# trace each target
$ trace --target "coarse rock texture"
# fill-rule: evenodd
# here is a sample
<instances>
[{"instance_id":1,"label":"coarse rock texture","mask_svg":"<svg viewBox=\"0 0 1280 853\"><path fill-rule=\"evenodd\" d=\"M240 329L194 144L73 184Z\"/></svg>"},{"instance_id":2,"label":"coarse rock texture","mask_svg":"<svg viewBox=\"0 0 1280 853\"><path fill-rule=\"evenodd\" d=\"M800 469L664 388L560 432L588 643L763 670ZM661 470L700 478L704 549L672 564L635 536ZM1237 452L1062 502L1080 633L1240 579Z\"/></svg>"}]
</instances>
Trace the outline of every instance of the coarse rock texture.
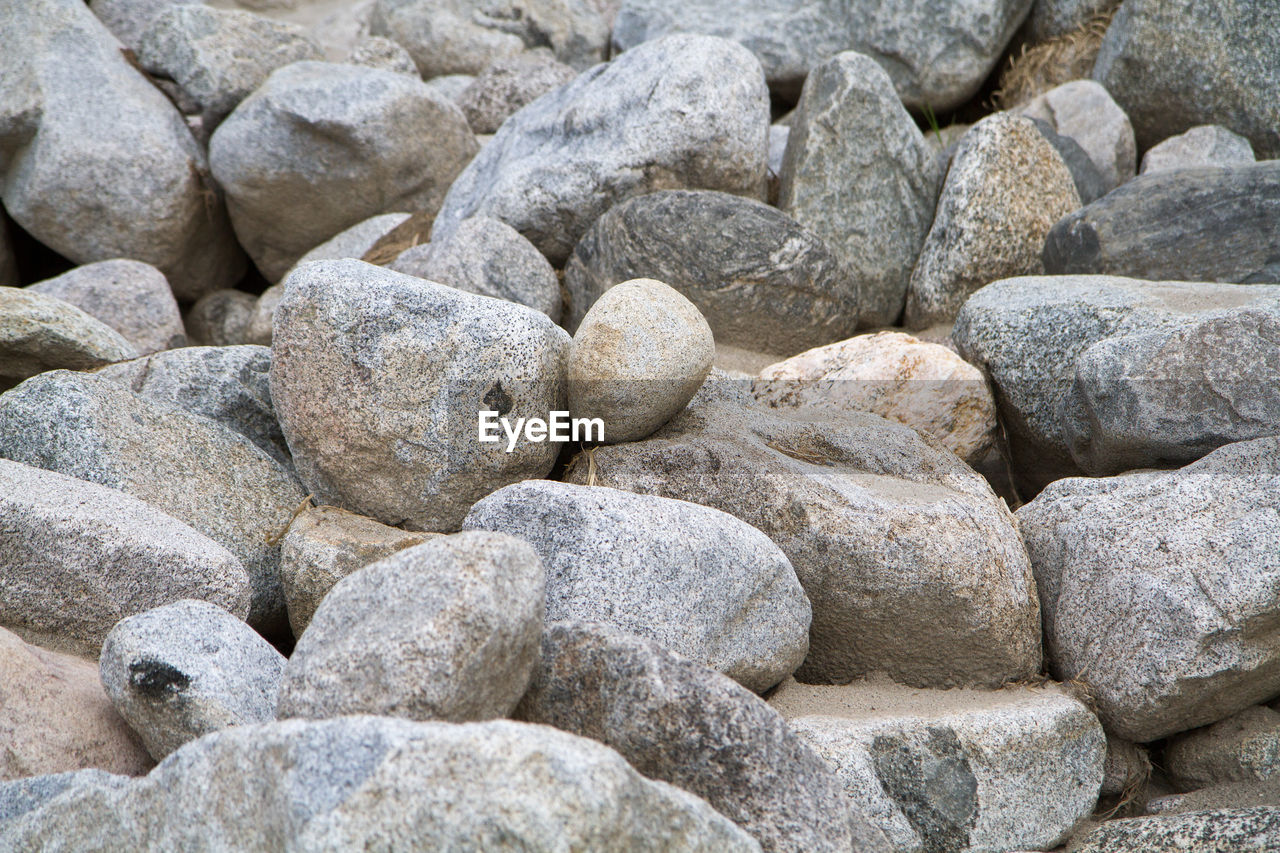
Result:
<instances>
[{"instance_id":1,"label":"coarse rock texture","mask_svg":"<svg viewBox=\"0 0 1280 853\"><path fill-rule=\"evenodd\" d=\"M968 296L993 281L1013 276L1038 274L1042 269L1040 253L1046 236L1057 221L1081 206L1072 175L1059 154L1029 119L999 112L978 122L962 138L944 183L935 218L911 277L903 324L914 330L952 321Z\"/></svg>"},{"instance_id":2,"label":"coarse rock texture","mask_svg":"<svg viewBox=\"0 0 1280 853\"><path fill-rule=\"evenodd\" d=\"M137 52L139 62L149 72L161 78L174 81L199 108L206 127L213 128L242 101L265 82L273 71L294 62L325 59L323 51L302 27L243 11L215 9L202 4L183 4L173 6L157 15L143 35Z\"/></svg>"},{"instance_id":3,"label":"coarse rock texture","mask_svg":"<svg viewBox=\"0 0 1280 853\"><path fill-rule=\"evenodd\" d=\"M409 249L388 265L390 269L475 294L514 302L544 313L555 323L561 320L562 304L559 280L554 269L542 254L514 228L495 219L479 216L462 221L452 233L438 240Z\"/></svg>"},{"instance_id":4,"label":"coarse rock texture","mask_svg":"<svg viewBox=\"0 0 1280 853\"><path fill-rule=\"evenodd\" d=\"M417 67L408 51L391 39L379 36L364 36L358 40L346 58L348 63L411 75L416 78L418 74Z\"/></svg>"},{"instance_id":5,"label":"coarse rock texture","mask_svg":"<svg viewBox=\"0 0 1280 853\"><path fill-rule=\"evenodd\" d=\"M468 532L435 539L391 555L340 580L320 604L286 666L279 696L279 717L319 718L366 713L422 720L475 721L508 716L527 688L536 662L543 621L546 574L538 555L530 545L506 534Z\"/></svg>"},{"instance_id":6,"label":"coarse rock texture","mask_svg":"<svg viewBox=\"0 0 1280 853\"><path fill-rule=\"evenodd\" d=\"M1280 693L1280 647L1274 615L1280 604L1280 527L1275 526L1280 478L1280 437L1231 444L1180 470L1136 472L1108 479L1066 479L1054 483L1018 512L1019 525L1034 569L1044 615L1046 651L1052 673L1063 680L1086 679L1108 732L1142 743L1218 720Z\"/></svg>"},{"instance_id":7,"label":"coarse rock texture","mask_svg":"<svg viewBox=\"0 0 1280 853\"><path fill-rule=\"evenodd\" d=\"M139 735L151 755L159 761L189 741L230 726L269 722L275 718L276 696L286 659L244 622L219 607L204 601L185 599L123 619L112 628L103 645L99 663L101 682L117 711Z\"/></svg>"},{"instance_id":8,"label":"coarse rock texture","mask_svg":"<svg viewBox=\"0 0 1280 853\"><path fill-rule=\"evenodd\" d=\"M208 5L226 9L244 9L278 20L303 26L311 37L323 47L326 60L333 62L343 61L361 40L369 34L371 13L374 0L204 0Z\"/></svg>"},{"instance_id":9,"label":"coarse rock texture","mask_svg":"<svg viewBox=\"0 0 1280 853\"><path fill-rule=\"evenodd\" d=\"M124 46L136 51L139 47L143 35L160 14L173 7L181 5L203 4L206 0L88 0L91 10Z\"/></svg>"},{"instance_id":10,"label":"coarse rock texture","mask_svg":"<svg viewBox=\"0 0 1280 853\"><path fill-rule=\"evenodd\" d=\"M228 346L248 343L249 328L254 316L258 300L252 294L232 289L223 289L213 291L200 299L185 315L185 325L189 342L193 345L204 346Z\"/></svg>"},{"instance_id":11,"label":"coarse rock texture","mask_svg":"<svg viewBox=\"0 0 1280 853\"><path fill-rule=\"evenodd\" d=\"M29 286L28 291L54 297L74 305L117 331L143 356L156 352L186 345L185 331L176 301L164 275L154 267L137 261L118 259L84 265L61 275Z\"/></svg>"},{"instance_id":12,"label":"coarse rock texture","mask_svg":"<svg viewBox=\"0 0 1280 853\"><path fill-rule=\"evenodd\" d=\"M1088 204L1106 194L1109 188L1094 162L1074 138L1060 134L1044 119L1032 118L1038 130L1060 155L1071 173L1078 194L1082 204Z\"/></svg>"},{"instance_id":13,"label":"coarse rock texture","mask_svg":"<svg viewBox=\"0 0 1280 853\"><path fill-rule=\"evenodd\" d=\"M1141 745L1110 735L1107 738L1107 751L1102 786L1100 792L1101 796L1132 797L1139 793L1149 781L1154 769L1148 749Z\"/></svg>"},{"instance_id":14,"label":"coarse rock texture","mask_svg":"<svg viewBox=\"0 0 1280 853\"><path fill-rule=\"evenodd\" d=\"M129 776L114 774L103 770L91 768L87 769L27 777L0 783L0 833L4 832L2 825L38 808L54 798L72 790L110 788L124 788L132 781Z\"/></svg>"},{"instance_id":15,"label":"coarse rock texture","mask_svg":"<svg viewBox=\"0 0 1280 853\"><path fill-rule=\"evenodd\" d=\"M267 632L282 628L286 620L278 573L279 548L268 541L281 530L304 495L293 474L238 432L170 404L145 399L110 379L58 370L40 375L0 396L0 456L75 477L130 494L196 529L235 554L249 574L254 589L249 623Z\"/></svg>"},{"instance_id":16,"label":"coarse rock texture","mask_svg":"<svg viewBox=\"0 0 1280 853\"><path fill-rule=\"evenodd\" d=\"M1280 433L1280 400L1274 382L1257 378L1278 375L1274 341L1280 338L1280 287L1151 282L1102 276L1020 277L994 283L971 297L960 314L952 334L961 354L991 377L1010 445L1015 482L1028 499L1051 481L1087 472L1094 476L1119 473L1128 469L1189 462L1224 444Z\"/></svg>"},{"instance_id":17,"label":"coarse rock texture","mask_svg":"<svg viewBox=\"0 0 1280 853\"><path fill-rule=\"evenodd\" d=\"M1043 245L1043 266L1049 274L1109 274L1156 280L1167 279L1249 283L1280 282L1280 160L1244 165L1190 168L1146 174L1059 221L1047 235Z\"/></svg>"},{"instance_id":18,"label":"coarse rock texture","mask_svg":"<svg viewBox=\"0 0 1280 853\"><path fill-rule=\"evenodd\" d=\"M586 230L613 205L628 198L661 189L711 189L762 198L765 193L769 100L759 64L741 45L701 36L675 36L655 41L585 73L515 113L453 183L437 217L432 240L445 236L470 216L484 215L506 222L526 237L556 265L562 265Z\"/></svg>"},{"instance_id":19,"label":"coarse rock texture","mask_svg":"<svg viewBox=\"0 0 1280 853\"><path fill-rule=\"evenodd\" d=\"M541 655L531 686L515 713L518 719L544 724L599 741L615 749L646 777L667 782L697 795L754 836L767 851L808 851L889 850L887 840L846 802L843 789L824 761L789 730L781 715L744 687L655 643L600 624L561 622L548 625L541 642Z\"/></svg>"},{"instance_id":20,"label":"coarse rock texture","mask_svg":"<svg viewBox=\"0 0 1280 853\"><path fill-rule=\"evenodd\" d=\"M0 624L27 640L50 648L96 659L105 636L118 619L188 596L207 599L243 618L250 611L250 579L243 565L226 549L173 518L127 494L92 483L10 461L0 459L0 589ZM0 684L22 685L22 679L5 679Z\"/></svg>"},{"instance_id":21,"label":"coarse rock texture","mask_svg":"<svg viewBox=\"0 0 1280 853\"><path fill-rule=\"evenodd\" d=\"M664 783L646 780L611 749L547 727L502 721L465 725L435 724L365 716L315 722L294 721L230 728L185 746L144 779L125 785L84 781L0 827L0 846L22 853L51 849L87 849L116 853L149 848L193 851L291 849L498 849L519 845L534 850L579 849L609 852L686 850L701 853L760 850L752 838L701 800Z\"/></svg>"},{"instance_id":22,"label":"coarse rock texture","mask_svg":"<svg viewBox=\"0 0 1280 853\"><path fill-rule=\"evenodd\" d=\"M565 286L569 300L567 328L576 328L596 300L613 285L638 278L652 278L668 284L689 299L705 317L719 344L751 349L762 347L780 356L849 337L857 328L860 308L856 283L840 260L822 239L770 205L726 193L705 191L662 191L634 198L615 206L597 220L577 245L565 269Z\"/></svg>"},{"instance_id":23,"label":"coarse rock texture","mask_svg":"<svg viewBox=\"0 0 1280 853\"><path fill-rule=\"evenodd\" d=\"M510 115L542 95L574 79L576 73L573 68L560 62L547 50L539 49L496 60L483 70L459 97L458 102L474 132L478 134L493 134Z\"/></svg>"},{"instance_id":24,"label":"coarse rock texture","mask_svg":"<svg viewBox=\"0 0 1280 853\"><path fill-rule=\"evenodd\" d=\"M1074 33L1097 16L1112 12L1119 4L1120 0L1035 0L1023 31L1029 41L1037 44Z\"/></svg>"},{"instance_id":25,"label":"coarse rock texture","mask_svg":"<svg viewBox=\"0 0 1280 853\"><path fill-rule=\"evenodd\" d=\"M1280 782L1280 713L1265 706L1253 706L1203 728L1174 737L1165 747L1161 764L1174 782L1185 791L1234 782Z\"/></svg>"},{"instance_id":26,"label":"coarse rock texture","mask_svg":"<svg viewBox=\"0 0 1280 853\"><path fill-rule=\"evenodd\" d=\"M810 605L787 558L764 534L729 515L704 506L612 489L531 480L504 488L477 503L464 522L465 529L498 531L522 538L534 547L546 568L547 620L602 622L662 644L669 649L724 674L752 690L763 691L777 684L799 666L808 648Z\"/></svg>"},{"instance_id":27,"label":"coarse rock texture","mask_svg":"<svg viewBox=\"0 0 1280 853\"><path fill-rule=\"evenodd\" d=\"M880 680L840 686L811 686L787 681L769 701L796 733L833 767L849 799L903 852L1049 849L1062 842L1094 808L1103 776L1107 740L1097 719L1081 702L1059 690L1017 686L999 691L921 691Z\"/></svg>"},{"instance_id":28,"label":"coarse rock texture","mask_svg":"<svg viewBox=\"0 0 1280 853\"><path fill-rule=\"evenodd\" d=\"M133 345L118 332L74 305L57 297L21 288L0 287L0 380L22 380L45 371L62 368L87 369L136 357L137 353Z\"/></svg>"},{"instance_id":29,"label":"coarse rock texture","mask_svg":"<svg viewBox=\"0 0 1280 853\"><path fill-rule=\"evenodd\" d=\"M905 426L865 413L772 412L704 390L679 417L646 441L597 448L593 453L596 483L704 504L726 511L769 535L790 560L813 608L809 655L796 677L803 681L841 683L871 672L884 672L898 680L920 686L998 685L1038 673L1041 659L1039 610L1030 566L1008 510L982 478L953 455ZM576 464L566 479L584 482L589 465Z\"/></svg>"},{"instance_id":30,"label":"coarse rock texture","mask_svg":"<svg viewBox=\"0 0 1280 853\"><path fill-rule=\"evenodd\" d=\"M873 413L926 433L971 465L980 461L993 446L998 427L995 401L982 373L946 347L897 332L882 332L856 337L805 352L765 368L752 388L756 399L773 408L848 409Z\"/></svg>"},{"instance_id":31,"label":"coarse rock texture","mask_svg":"<svg viewBox=\"0 0 1280 853\"><path fill-rule=\"evenodd\" d=\"M1093 78L1102 83L1131 118L1140 151L1200 124L1219 124L1248 138L1262 159L1280 158L1280 102L1273 96L1280 84L1280 28L1275 27L1276 6L1274 0L1233 0L1205 5L1192 0L1136 0L1124 3L1109 26L1093 71Z\"/></svg>"},{"instance_id":32,"label":"coarse rock texture","mask_svg":"<svg viewBox=\"0 0 1280 853\"><path fill-rule=\"evenodd\" d=\"M1142 160L1141 174L1187 168L1210 166L1231 166L1251 164L1255 162L1254 152L1249 140L1219 125L1202 125L1165 140L1148 150Z\"/></svg>"},{"instance_id":33,"label":"coarse rock texture","mask_svg":"<svg viewBox=\"0 0 1280 853\"><path fill-rule=\"evenodd\" d=\"M1017 110L1020 115L1044 121L1057 133L1072 139L1084 150L1102 177L1104 194L1134 177L1136 164L1136 147L1133 129L1128 117L1103 86L1092 80L1072 80L1038 96ZM1027 184L1028 191L1036 185Z\"/></svg>"},{"instance_id":34,"label":"coarse rock texture","mask_svg":"<svg viewBox=\"0 0 1280 853\"><path fill-rule=\"evenodd\" d=\"M370 22L372 34L390 37L408 49L424 79L453 74L479 74L493 62L538 47L549 47L560 61L582 70L607 58L611 21L609 0L376 0Z\"/></svg>"},{"instance_id":35,"label":"coarse rock texture","mask_svg":"<svg viewBox=\"0 0 1280 853\"><path fill-rule=\"evenodd\" d=\"M569 336L542 314L519 305L473 295L352 260L310 263L291 274L275 317L270 393L302 481L318 499L396 526L445 532L456 529L472 503L504 485L551 472L560 445L522 441L507 453L507 441L477 442L477 412L494 409L512 422L564 409Z\"/></svg>"},{"instance_id":36,"label":"coarse rock texture","mask_svg":"<svg viewBox=\"0 0 1280 853\"><path fill-rule=\"evenodd\" d=\"M0 753L0 783L25 777L96 768L119 774L142 775L153 765L135 734L114 709L98 681L96 667L89 661L27 644L16 635L0 627L0 713L0 735L5 747ZM0 826L7 819L6 796L0 792ZM8 517L1 522L8 529Z\"/></svg>"},{"instance_id":37,"label":"coarse rock texture","mask_svg":"<svg viewBox=\"0 0 1280 853\"><path fill-rule=\"evenodd\" d=\"M8 214L41 243L78 264L124 257L154 265L165 274L179 300L188 301L237 281L244 269L244 258L233 237L217 187L210 181L204 155L171 101L126 61L118 42L81 0L31 0L6 4L5 31L10 44L22 46L0 55L0 74L6 82L0 94L0 197Z\"/></svg>"},{"instance_id":38,"label":"coarse rock texture","mask_svg":"<svg viewBox=\"0 0 1280 853\"><path fill-rule=\"evenodd\" d=\"M938 112L955 108L975 94L994 67L1031 6L1031 0L965 0L961 2L903 0L855 5L837 0L749 0L729 4L720 0L623 0L613 32L614 47L623 50L671 32L694 32L725 37L742 43L760 58L771 86L785 94L798 90L810 70L841 51L856 50L884 64L902 100L910 107L929 105Z\"/></svg>"},{"instance_id":39,"label":"coarse rock texture","mask_svg":"<svg viewBox=\"0 0 1280 853\"><path fill-rule=\"evenodd\" d=\"M1258 808L1201 811L1179 815L1144 817L1106 822L1072 846L1072 853L1182 853L1193 850L1197 853L1268 853L1280 848L1280 808L1272 805Z\"/></svg>"},{"instance_id":40,"label":"coarse rock texture","mask_svg":"<svg viewBox=\"0 0 1280 853\"><path fill-rule=\"evenodd\" d=\"M898 98L888 74L875 60L859 53L844 52L818 66L808 78L794 116L780 177L779 208L825 241L847 266L857 289L859 320L863 326L893 325L901 315L910 277L931 225L943 176L933 151Z\"/></svg>"},{"instance_id":41,"label":"coarse rock texture","mask_svg":"<svg viewBox=\"0 0 1280 853\"><path fill-rule=\"evenodd\" d=\"M602 442L610 443L634 441L648 436L682 410L708 377L716 349L711 329L695 305L673 288L653 279L638 279L610 287L591 307L575 332L567 367L569 413L575 418L599 419L603 424Z\"/></svg>"},{"instance_id":42,"label":"coarse rock texture","mask_svg":"<svg viewBox=\"0 0 1280 853\"><path fill-rule=\"evenodd\" d=\"M269 456L288 468L292 468L292 461L273 408L269 387L270 351L265 346L186 347L96 370L98 376L114 381L145 399L170 404L214 421L243 435Z\"/></svg>"},{"instance_id":43,"label":"coarse rock texture","mask_svg":"<svg viewBox=\"0 0 1280 853\"><path fill-rule=\"evenodd\" d=\"M460 110L408 75L361 66L302 61L277 70L220 125L210 141L211 171L226 191L231 219L241 242L268 281L278 281L301 256L334 235L377 214L394 211L437 211L451 183L477 151L477 144Z\"/></svg>"},{"instance_id":44,"label":"coarse rock texture","mask_svg":"<svg viewBox=\"0 0 1280 853\"><path fill-rule=\"evenodd\" d=\"M1265 783L1251 782L1222 784L1196 790L1188 793L1161 796L1147 801L1145 812L1150 815L1172 815L1213 810L1224 810L1250 808L1261 806L1274 807L1280 800L1280 780L1273 779Z\"/></svg>"},{"instance_id":45,"label":"coarse rock texture","mask_svg":"<svg viewBox=\"0 0 1280 853\"><path fill-rule=\"evenodd\" d=\"M406 548L426 542L438 534L408 532L335 507L321 506L303 512L294 520L282 541L281 556L281 576L290 622L294 635L300 637L323 599L340 580L368 565Z\"/></svg>"}]
</instances>

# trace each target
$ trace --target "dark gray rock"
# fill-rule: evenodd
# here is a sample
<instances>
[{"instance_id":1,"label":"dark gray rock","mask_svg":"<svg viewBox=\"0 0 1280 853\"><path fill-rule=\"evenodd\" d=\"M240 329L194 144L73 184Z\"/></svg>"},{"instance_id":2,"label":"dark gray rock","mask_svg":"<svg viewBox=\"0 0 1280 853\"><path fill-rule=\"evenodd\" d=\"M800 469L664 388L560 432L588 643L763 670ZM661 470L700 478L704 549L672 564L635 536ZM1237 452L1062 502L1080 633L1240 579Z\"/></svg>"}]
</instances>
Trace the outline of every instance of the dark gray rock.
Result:
<instances>
[{"instance_id":1,"label":"dark gray rock","mask_svg":"<svg viewBox=\"0 0 1280 853\"><path fill-rule=\"evenodd\" d=\"M179 310L167 280L159 270L141 262L117 259L84 265L59 276L29 286L29 291L56 297L72 304L116 330L132 344L140 356L186 345L186 336Z\"/></svg>"},{"instance_id":2,"label":"dark gray rock","mask_svg":"<svg viewBox=\"0 0 1280 853\"><path fill-rule=\"evenodd\" d=\"M842 262L819 237L779 211L760 202L723 193L702 191L663 191L628 200L606 212L579 242L564 272L570 304L567 327L575 329L595 301L611 286L637 278L653 278L675 288L701 310L719 344L766 350L784 356L850 337L857 328L860 308L857 285Z\"/></svg>"},{"instance_id":3,"label":"dark gray rock","mask_svg":"<svg viewBox=\"0 0 1280 853\"><path fill-rule=\"evenodd\" d=\"M11 243L11 238L8 232L8 228L4 221L0 218L0 286L7 287L19 285L19 273L16 260Z\"/></svg>"},{"instance_id":4,"label":"dark gray rock","mask_svg":"<svg viewBox=\"0 0 1280 853\"><path fill-rule=\"evenodd\" d=\"M1249 140L1223 127L1215 125L1196 126L1178 136L1167 139L1147 151L1142 160L1141 174L1177 169L1210 166L1231 166L1255 163L1254 152Z\"/></svg>"},{"instance_id":5,"label":"dark gray rock","mask_svg":"<svg viewBox=\"0 0 1280 853\"><path fill-rule=\"evenodd\" d=\"M1074 138L1060 134L1049 123L1040 119L1032 118L1038 130L1055 149L1068 167L1082 204L1086 205L1106 194L1109 190L1104 179L1089 156Z\"/></svg>"},{"instance_id":6,"label":"dark gray rock","mask_svg":"<svg viewBox=\"0 0 1280 853\"><path fill-rule=\"evenodd\" d=\"M1106 822L1083 838L1073 849L1073 853L1181 853L1192 850L1205 853L1268 853L1280 848L1280 807L1271 806L1246 809L1200 811L1180 815L1145 817Z\"/></svg>"},{"instance_id":7,"label":"dark gray rock","mask_svg":"<svg viewBox=\"0 0 1280 853\"><path fill-rule=\"evenodd\" d=\"M22 288L0 287L0 382L23 380L42 372L61 368L83 370L137 357L137 351L131 343L115 330L74 305L57 297Z\"/></svg>"},{"instance_id":8,"label":"dark gray rock","mask_svg":"<svg viewBox=\"0 0 1280 853\"><path fill-rule=\"evenodd\" d=\"M496 60L481 72L459 97L458 101L473 131L478 134L493 134L509 116L537 98L576 77L574 69L558 61L548 50L535 50Z\"/></svg>"}]
</instances>

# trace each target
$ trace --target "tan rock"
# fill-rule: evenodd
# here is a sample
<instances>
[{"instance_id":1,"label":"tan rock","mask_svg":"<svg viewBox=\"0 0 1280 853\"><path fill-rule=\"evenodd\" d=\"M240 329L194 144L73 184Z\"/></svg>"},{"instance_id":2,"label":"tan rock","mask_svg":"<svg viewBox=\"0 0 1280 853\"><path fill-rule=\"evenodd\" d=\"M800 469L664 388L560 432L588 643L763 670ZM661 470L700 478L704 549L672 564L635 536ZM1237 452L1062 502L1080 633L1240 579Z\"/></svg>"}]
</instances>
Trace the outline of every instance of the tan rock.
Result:
<instances>
[{"instance_id":1,"label":"tan rock","mask_svg":"<svg viewBox=\"0 0 1280 853\"><path fill-rule=\"evenodd\" d=\"M44 371L60 368L82 370L136 357L135 348L116 331L68 302L52 296L18 288L1 287L0 292L0 379L22 380Z\"/></svg>"},{"instance_id":2,"label":"tan rock","mask_svg":"<svg viewBox=\"0 0 1280 853\"><path fill-rule=\"evenodd\" d=\"M944 346L896 332L879 332L816 348L765 368L753 388L756 398L776 408L849 409L873 413L904 424L933 437L961 458L972 464L982 459L993 443L997 426L995 402L981 372Z\"/></svg>"},{"instance_id":3,"label":"tan rock","mask_svg":"<svg viewBox=\"0 0 1280 853\"><path fill-rule=\"evenodd\" d=\"M118 774L145 775L153 763L138 738L115 711L99 682L98 667L92 662L29 645L9 631L0 628L0 745L0 782L31 776L94 768Z\"/></svg>"}]
</instances>

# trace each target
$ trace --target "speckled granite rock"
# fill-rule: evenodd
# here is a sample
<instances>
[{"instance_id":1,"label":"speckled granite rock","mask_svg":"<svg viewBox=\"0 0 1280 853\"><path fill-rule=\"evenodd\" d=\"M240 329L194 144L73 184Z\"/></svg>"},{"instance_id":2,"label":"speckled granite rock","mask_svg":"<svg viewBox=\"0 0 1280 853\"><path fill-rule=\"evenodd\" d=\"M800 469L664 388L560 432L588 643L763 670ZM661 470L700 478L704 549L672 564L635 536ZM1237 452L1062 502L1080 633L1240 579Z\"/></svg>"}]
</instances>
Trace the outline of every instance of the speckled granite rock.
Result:
<instances>
[{"instance_id":1,"label":"speckled granite rock","mask_svg":"<svg viewBox=\"0 0 1280 853\"><path fill-rule=\"evenodd\" d=\"M184 322L190 344L201 346L228 346L249 343L249 331L258 302L252 294L232 289L220 289L205 295L187 312Z\"/></svg>"},{"instance_id":2,"label":"speckled granite rock","mask_svg":"<svg viewBox=\"0 0 1280 853\"><path fill-rule=\"evenodd\" d=\"M457 100L473 131L479 134L493 134L510 115L551 90L572 80L576 75L574 69L560 62L547 50L540 49L498 59L482 70Z\"/></svg>"},{"instance_id":3,"label":"speckled granite rock","mask_svg":"<svg viewBox=\"0 0 1280 853\"><path fill-rule=\"evenodd\" d=\"M1255 162L1254 152L1249 140L1219 125L1202 125L1165 140L1148 150L1142 160L1141 174L1185 168L1243 165Z\"/></svg>"},{"instance_id":4,"label":"speckled granite rock","mask_svg":"<svg viewBox=\"0 0 1280 853\"><path fill-rule=\"evenodd\" d=\"M1179 815L1147 817L1110 821L1091 832L1073 848L1074 853L1181 853L1190 849L1207 853L1266 853L1280 847L1280 807L1271 806L1247 809L1202 811Z\"/></svg>"},{"instance_id":5,"label":"speckled granite rock","mask_svg":"<svg viewBox=\"0 0 1280 853\"><path fill-rule=\"evenodd\" d=\"M418 77L417 67L408 51L391 39L380 36L363 36L354 45L346 59L348 63L401 73Z\"/></svg>"},{"instance_id":6,"label":"speckled granite rock","mask_svg":"<svg viewBox=\"0 0 1280 853\"><path fill-rule=\"evenodd\" d=\"M20 288L0 287L0 380L22 380L45 371L63 368L83 370L136 357L137 352L133 345L115 330L68 302L53 296Z\"/></svg>"},{"instance_id":7,"label":"speckled granite rock","mask_svg":"<svg viewBox=\"0 0 1280 853\"><path fill-rule=\"evenodd\" d=\"M1102 177L1104 194L1134 177L1136 164L1136 146L1133 129L1128 117L1103 86L1092 80L1072 80L1038 96L1016 110L1019 114L1044 121L1056 132L1075 140L1086 153Z\"/></svg>"},{"instance_id":8,"label":"speckled granite rock","mask_svg":"<svg viewBox=\"0 0 1280 853\"><path fill-rule=\"evenodd\" d=\"M179 310L167 280L161 272L150 265L128 260L112 260L84 265L59 276L29 286L26 290L64 300L116 330L132 344L139 356L186 345L186 336Z\"/></svg>"},{"instance_id":9,"label":"speckled granite rock","mask_svg":"<svg viewBox=\"0 0 1280 853\"><path fill-rule=\"evenodd\" d=\"M1163 753L1162 766L1181 789L1191 790L1235 782L1272 782L1280 784L1280 713L1265 706L1252 706L1203 728L1175 736L1167 745Z\"/></svg>"}]
</instances>

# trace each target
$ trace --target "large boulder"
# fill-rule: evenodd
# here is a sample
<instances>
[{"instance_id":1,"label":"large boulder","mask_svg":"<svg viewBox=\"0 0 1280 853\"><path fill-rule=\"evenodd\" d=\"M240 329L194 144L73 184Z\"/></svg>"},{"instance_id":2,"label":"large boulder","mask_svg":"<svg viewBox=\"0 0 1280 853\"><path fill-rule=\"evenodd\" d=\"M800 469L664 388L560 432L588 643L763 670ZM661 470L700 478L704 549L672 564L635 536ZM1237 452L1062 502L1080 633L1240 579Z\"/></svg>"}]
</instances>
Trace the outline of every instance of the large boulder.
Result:
<instances>
[{"instance_id":1,"label":"large boulder","mask_svg":"<svg viewBox=\"0 0 1280 853\"><path fill-rule=\"evenodd\" d=\"M537 246L556 265L562 265L583 233L611 206L628 198L661 189L710 189L763 198L770 104L758 62L744 48L723 40L694 36L677 36L657 41L591 70L513 114L452 185L436 220L433 240L450 232L463 220L480 214L508 223Z\"/></svg>"},{"instance_id":2,"label":"large boulder","mask_svg":"<svg viewBox=\"0 0 1280 853\"><path fill-rule=\"evenodd\" d=\"M0 382L22 380L43 372L60 368L83 370L137 357L135 347L114 329L75 306L57 297L21 288L0 287Z\"/></svg>"}]
</instances>

